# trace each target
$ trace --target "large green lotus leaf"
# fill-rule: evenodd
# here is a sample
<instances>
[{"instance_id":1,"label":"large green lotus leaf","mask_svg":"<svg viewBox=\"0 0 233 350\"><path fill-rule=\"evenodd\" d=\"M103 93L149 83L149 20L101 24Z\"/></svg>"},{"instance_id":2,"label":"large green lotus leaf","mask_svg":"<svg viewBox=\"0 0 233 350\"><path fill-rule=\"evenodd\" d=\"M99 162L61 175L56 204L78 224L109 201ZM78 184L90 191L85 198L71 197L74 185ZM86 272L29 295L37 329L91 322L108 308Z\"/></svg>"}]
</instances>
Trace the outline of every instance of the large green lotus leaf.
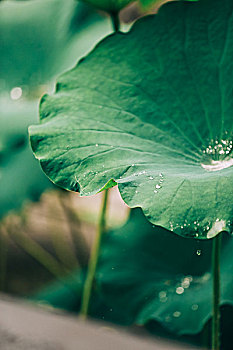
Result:
<instances>
[{"instance_id":1,"label":"large green lotus leaf","mask_svg":"<svg viewBox=\"0 0 233 350\"><path fill-rule=\"evenodd\" d=\"M200 332L207 320L211 317L212 303L212 297L211 256L212 240L202 241L180 237L164 229L151 225L146 219L138 208L124 227L108 233L104 238L101 254L96 275L95 293L92 300L90 313L96 317L124 324L133 324L146 325L154 321L161 323L167 329L177 334L192 334ZM223 238L221 265L221 304L233 305L233 277L232 273L233 265L232 253L233 245L233 238L225 234Z\"/></svg>"},{"instance_id":2,"label":"large green lotus leaf","mask_svg":"<svg viewBox=\"0 0 233 350\"><path fill-rule=\"evenodd\" d=\"M147 17L138 21L130 32L126 34L121 33L115 34L102 41L91 54L84 59L72 70L59 78L55 95L42 98L40 110L41 124L30 128L32 147L44 170L53 182L62 187L74 191L80 191L81 195L91 195L117 183L123 200L131 207L141 207L150 221L182 235L199 238L210 238L224 230L232 232L233 166L232 150L233 76L233 18L232 14L233 4L232 0L201 0L197 2L172 2L163 6L157 15Z\"/></svg>"},{"instance_id":3,"label":"large green lotus leaf","mask_svg":"<svg viewBox=\"0 0 233 350\"><path fill-rule=\"evenodd\" d=\"M28 141L27 130L28 125L36 120L38 102L14 102L7 100L1 102L0 125L0 218L6 214L11 210L20 208L21 204L26 200L37 200L43 190L51 187L51 183L43 173L32 155Z\"/></svg>"},{"instance_id":4,"label":"large green lotus leaf","mask_svg":"<svg viewBox=\"0 0 233 350\"><path fill-rule=\"evenodd\" d=\"M119 12L119 11L130 3L136 0L82 0L84 1L87 3L88 3L99 9L106 11L110 13L114 13Z\"/></svg>"}]
</instances>

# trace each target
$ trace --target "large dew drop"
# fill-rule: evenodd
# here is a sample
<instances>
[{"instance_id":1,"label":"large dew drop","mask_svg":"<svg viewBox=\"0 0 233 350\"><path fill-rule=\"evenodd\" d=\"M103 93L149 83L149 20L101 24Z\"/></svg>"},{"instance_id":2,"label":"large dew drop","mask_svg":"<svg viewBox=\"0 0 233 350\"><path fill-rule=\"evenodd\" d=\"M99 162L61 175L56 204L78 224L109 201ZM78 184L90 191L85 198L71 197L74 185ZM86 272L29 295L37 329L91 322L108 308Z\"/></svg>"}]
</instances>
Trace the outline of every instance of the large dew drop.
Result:
<instances>
[{"instance_id":1,"label":"large dew drop","mask_svg":"<svg viewBox=\"0 0 233 350\"><path fill-rule=\"evenodd\" d=\"M217 171L222 170L231 166L233 166L233 158L230 158L222 160L214 161L216 160L211 160L210 164L207 164L201 163L201 165L205 170L210 171Z\"/></svg>"}]
</instances>

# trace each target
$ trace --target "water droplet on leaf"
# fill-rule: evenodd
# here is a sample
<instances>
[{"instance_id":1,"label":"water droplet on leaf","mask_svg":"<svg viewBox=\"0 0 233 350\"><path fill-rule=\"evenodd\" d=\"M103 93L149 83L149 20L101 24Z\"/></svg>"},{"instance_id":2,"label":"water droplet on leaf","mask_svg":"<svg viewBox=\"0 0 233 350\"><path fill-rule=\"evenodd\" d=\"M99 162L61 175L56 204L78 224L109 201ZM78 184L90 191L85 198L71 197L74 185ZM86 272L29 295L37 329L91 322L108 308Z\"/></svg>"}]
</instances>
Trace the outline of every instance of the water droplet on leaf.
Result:
<instances>
[{"instance_id":1,"label":"water droplet on leaf","mask_svg":"<svg viewBox=\"0 0 233 350\"><path fill-rule=\"evenodd\" d=\"M176 293L179 294L179 295L184 293L184 288L180 286L176 288Z\"/></svg>"},{"instance_id":2,"label":"water droplet on leaf","mask_svg":"<svg viewBox=\"0 0 233 350\"><path fill-rule=\"evenodd\" d=\"M191 308L193 311L197 311L199 306L197 304L193 304L191 307Z\"/></svg>"}]
</instances>

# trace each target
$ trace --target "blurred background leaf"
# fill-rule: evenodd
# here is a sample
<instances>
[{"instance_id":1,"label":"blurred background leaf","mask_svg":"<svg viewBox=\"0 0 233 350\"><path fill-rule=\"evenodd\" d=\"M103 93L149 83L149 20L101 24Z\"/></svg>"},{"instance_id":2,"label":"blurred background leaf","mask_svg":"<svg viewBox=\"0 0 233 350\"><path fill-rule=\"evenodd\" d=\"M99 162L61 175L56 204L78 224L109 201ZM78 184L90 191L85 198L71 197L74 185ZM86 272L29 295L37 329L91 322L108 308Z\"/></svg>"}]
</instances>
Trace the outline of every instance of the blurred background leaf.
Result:
<instances>
[{"instance_id":1,"label":"blurred background leaf","mask_svg":"<svg viewBox=\"0 0 233 350\"><path fill-rule=\"evenodd\" d=\"M160 227L151 225L145 218L140 209L132 210L131 219L121 228L111 232L105 237L101 256L96 277L96 295L107 305L108 311L105 317L124 324L135 324L144 325L151 321L155 320L163 323L166 328L179 334L185 334L198 333L202 328L205 321L210 317L211 309L211 275L210 271L212 241L200 241L178 237L173 233ZM232 237L226 235L223 246L224 256L222 264L222 303L233 302L232 281L232 267L231 256L227 253L233 243Z\"/></svg>"},{"instance_id":2,"label":"blurred background leaf","mask_svg":"<svg viewBox=\"0 0 233 350\"><path fill-rule=\"evenodd\" d=\"M6 100L1 102L0 133L0 218L12 209L18 209L24 201L29 199L33 200L37 200L43 190L52 186L52 184L42 172L38 164L33 157L28 141L27 128L29 123L36 120L38 103L34 102L20 103L16 101Z\"/></svg>"},{"instance_id":3,"label":"blurred background leaf","mask_svg":"<svg viewBox=\"0 0 233 350\"><path fill-rule=\"evenodd\" d=\"M110 31L110 23L106 20L104 25L97 28L86 40L85 49L77 40L82 31L86 31L88 27L101 21L101 17L94 13L85 5L74 0L54 0L14 1L7 0L0 3L0 28L1 64L0 68L1 84L1 89L5 89L23 85L37 86L45 83L49 81L56 75L74 64L77 60L78 56L84 54L86 49L90 49L93 43Z\"/></svg>"},{"instance_id":4,"label":"blurred background leaf","mask_svg":"<svg viewBox=\"0 0 233 350\"><path fill-rule=\"evenodd\" d=\"M44 189L52 186L42 172L38 163L34 158L28 142L27 129L29 124L37 122L39 98L45 92L53 89L55 75L75 64L78 59L91 49L96 42L107 34L111 32L111 25L109 20L104 18L85 5L74 0L54 0L14 1L7 0L0 3L0 43L1 51L0 80L0 172L1 179L0 192L0 218L10 210L19 208L26 199L36 200Z\"/></svg>"}]
</instances>

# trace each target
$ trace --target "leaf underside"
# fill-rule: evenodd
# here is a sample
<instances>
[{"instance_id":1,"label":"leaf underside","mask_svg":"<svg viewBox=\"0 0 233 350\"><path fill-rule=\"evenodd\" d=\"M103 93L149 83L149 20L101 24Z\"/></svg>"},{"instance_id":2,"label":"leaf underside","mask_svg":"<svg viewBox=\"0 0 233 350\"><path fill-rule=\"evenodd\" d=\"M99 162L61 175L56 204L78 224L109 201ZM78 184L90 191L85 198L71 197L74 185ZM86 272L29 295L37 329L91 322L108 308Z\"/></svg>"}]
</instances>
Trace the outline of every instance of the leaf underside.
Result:
<instances>
[{"instance_id":1,"label":"leaf underside","mask_svg":"<svg viewBox=\"0 0 233 350\"><path fill-rule=\"evenodd\" d=\"M201 0L197 2L172 2L163 6L157 15L149 16L138 21L128 34L118 33L110 36L101 42L87 57L80 61L76 67L59 78L56 91L53 96L43 96L40 108L40 125L30 127L31 143L35 155L40 161L43 169L53 182L62 187L72 191L79 191L81 195L92 195L104 188L107 183L117 183L123 200L131 207L140 207L151 222L173 231L180 235L202 239L213 237L222 231L232 232L233 196L232 120L233 110L233 60L233 1Z\"/></svg>"}]
</instances>

